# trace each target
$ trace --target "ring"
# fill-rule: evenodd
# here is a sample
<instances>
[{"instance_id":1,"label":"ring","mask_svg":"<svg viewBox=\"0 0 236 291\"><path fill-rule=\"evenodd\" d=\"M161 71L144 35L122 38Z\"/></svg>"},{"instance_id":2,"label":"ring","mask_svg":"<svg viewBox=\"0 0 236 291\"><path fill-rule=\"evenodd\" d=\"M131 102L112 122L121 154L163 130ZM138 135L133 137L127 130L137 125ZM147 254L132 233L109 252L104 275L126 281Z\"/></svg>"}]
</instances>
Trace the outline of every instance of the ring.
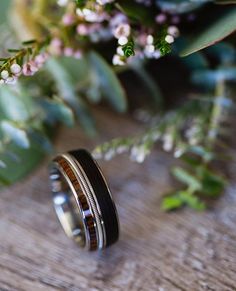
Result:
<instances>
[{"instance_id":1,"label":"ring","mask_svg":"<svg viewBox=\"0 0 236 291\"><path fill-rule=\"evenodd\" d=\"M106 181L97 163L85 149L80 149L56 156L50 165L50 177L54 207L59 220L66 234L82 247L88 250L98 250L103 249L111 245L117 241L119 236L119 225L117 211Z\"/></svg>"}]
</instances>

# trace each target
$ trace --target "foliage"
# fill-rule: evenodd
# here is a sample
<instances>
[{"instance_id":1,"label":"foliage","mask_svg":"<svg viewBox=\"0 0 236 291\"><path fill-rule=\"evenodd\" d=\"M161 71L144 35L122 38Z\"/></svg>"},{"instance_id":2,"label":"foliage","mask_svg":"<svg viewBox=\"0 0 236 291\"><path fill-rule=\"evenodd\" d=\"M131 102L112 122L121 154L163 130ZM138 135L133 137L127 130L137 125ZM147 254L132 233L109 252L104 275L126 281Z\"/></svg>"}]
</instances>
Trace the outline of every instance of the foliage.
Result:
<instances>
[{"instance_id":1,"label":"foliage","mask_svg":"<svg viewBox=\"0 0 236 291\"><path fill-rule=\"evenodd\" d=\"M229 1L147 0L89 0L85 1L63 0L37 0L33 1L21 0L12 0L10 9L10 1L5 0L0 3L0 16L2 25L0 29L1 48L0 73L0 185L9 185L25 175L42 159L45 153L52 153L53 129L59 124L71 127L78 121L86 132L92 137L96 132L95 122L90 110L90 105L105 101L117 112L122 113L128 109L129 100L118 75L132 70L145 83L150 100L143 99L144 107L149 110L148 114L147 130L140 136L117 138L97 147L94 152L95 157L109 159L115 155L129 152L132 160L143 162L157 143L161 144L163 149L182 161L180 165L171 170L174 177L183 187L165 196L162 205L163 210L170 210L185 206L198 210L206 208L205 200L218 197L227 183L226 178L213 167L215 161L222 160L233 152L227 135L232 131L231 126L235 103L234 97L236 72L235 62L236 56L234 31L236 30L236 10L233 1ZM159 76L153 76L147 71L146 64L163 57L163 62L178 60L189 72L194 94L189 94L174 108L167 110L165 97L157 81ZM168 79L168 72L160 71L160 75Z\"/></svg>"}]
</instances>

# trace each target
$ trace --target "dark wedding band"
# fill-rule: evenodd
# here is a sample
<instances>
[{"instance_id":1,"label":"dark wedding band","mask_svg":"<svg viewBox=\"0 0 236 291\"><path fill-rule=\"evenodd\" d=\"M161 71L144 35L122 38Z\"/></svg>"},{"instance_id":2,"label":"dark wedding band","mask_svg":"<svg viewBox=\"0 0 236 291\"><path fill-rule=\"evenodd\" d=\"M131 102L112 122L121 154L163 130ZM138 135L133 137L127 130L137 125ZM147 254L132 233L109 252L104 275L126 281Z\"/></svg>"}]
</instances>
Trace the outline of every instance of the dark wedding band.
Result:
<instances>
[{"instance_id":1,"label":"dark wedding band","mask_svg":"<svg viewBox=\"0 0 236 291\"><path fill-rule=\"evenodd\" d=\"M67 235L75 240L81 247L85 247L89 250L96 250L105 248L116 242L119 236L119 226L117 212L110 191L103 175L98 165L86 150L80 149L63 154L58 156L54 159L50 168L50 177L54 204L57 215L62 226Z\"/></svg>"}]
</instances>

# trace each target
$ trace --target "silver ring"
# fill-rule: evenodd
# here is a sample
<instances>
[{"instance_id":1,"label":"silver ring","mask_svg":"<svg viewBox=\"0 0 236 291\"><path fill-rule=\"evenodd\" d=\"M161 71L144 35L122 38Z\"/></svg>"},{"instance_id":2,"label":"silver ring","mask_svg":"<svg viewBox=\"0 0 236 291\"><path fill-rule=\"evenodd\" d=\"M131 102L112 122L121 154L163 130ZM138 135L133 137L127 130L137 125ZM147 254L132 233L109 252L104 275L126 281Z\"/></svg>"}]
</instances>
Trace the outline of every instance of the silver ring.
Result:
<instances>
[{"instance_id":1,"label":"silver ring","mask_svg":"<svg viewBox=\"0 0 236 291\"><path fill-rule=\"evenodd\" d=\"M54 207L59 220L66 234L82 247L92 251L106 248L117 241L119 236L119 225L117 211L108 186L99 166L89 153L86 150L80 149L56 156L50 165L50 178L53 197Z\"/></svg>"}]
</instances>

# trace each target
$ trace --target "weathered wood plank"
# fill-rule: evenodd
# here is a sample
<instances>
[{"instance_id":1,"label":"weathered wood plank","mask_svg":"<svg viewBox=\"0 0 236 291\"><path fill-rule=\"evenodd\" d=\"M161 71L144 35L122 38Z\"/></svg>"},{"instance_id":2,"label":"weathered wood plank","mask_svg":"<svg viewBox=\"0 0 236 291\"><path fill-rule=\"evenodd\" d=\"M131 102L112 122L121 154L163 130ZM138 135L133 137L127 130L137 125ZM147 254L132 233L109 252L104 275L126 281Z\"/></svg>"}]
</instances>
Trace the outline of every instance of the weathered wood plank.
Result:
<instances>
[{"instance_id":1,"label":"weathered wood plank","mask_svg":"<svg viewBox=\"0 0 236 291\"><path fill-rule=\"evenodd\" d=\"M125 157L120 157L108 162L101 162L117 202L121 225L121 239L116 245L101 253L85 253L75 246L64 234L55 216L50 197L47 174L47 162L29 178L0 193L0 290L74 290L130 290L157 290L161 291L178 290L212 290L217 291L236 290L236 189L235 181L228 187L226 194L213 205L210 210L203 213L197 213L190 210L186 210L169 214L162 212L159 208L161 195L170 189L172 181L168 173L168 166L175 162L169 156L156 150L142 166L131 162ZM121 117L102 112L97 114L98 123L101 133L100 141L113 137L139 132L141 128L127 117ZM70 130L66 129L62 131L57 141L57 148L59 152L79 147L85 147L91 150L97 141L92 141L85 137L79 128Z\"/></svg>"}]
</instances>

